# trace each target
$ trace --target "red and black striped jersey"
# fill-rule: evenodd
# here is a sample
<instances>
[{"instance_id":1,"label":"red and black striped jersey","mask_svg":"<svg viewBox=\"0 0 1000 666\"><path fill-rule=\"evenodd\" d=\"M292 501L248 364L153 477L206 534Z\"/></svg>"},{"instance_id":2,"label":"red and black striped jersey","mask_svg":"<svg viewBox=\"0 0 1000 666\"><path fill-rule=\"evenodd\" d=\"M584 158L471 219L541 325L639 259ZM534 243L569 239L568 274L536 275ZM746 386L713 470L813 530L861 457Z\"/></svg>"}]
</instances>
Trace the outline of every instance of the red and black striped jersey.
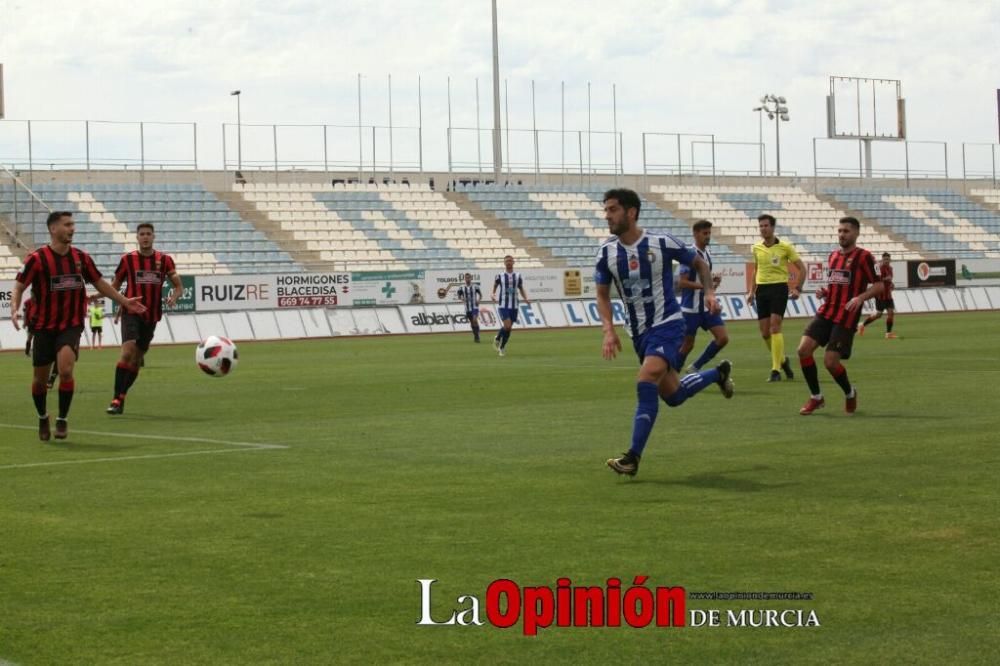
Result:
<instances>
[{"instance_id":1,"label":"red and black striped jersey","mask_svg":"<svg viewBox=\"0 0 1000 666\"><path fill-rule=\"evenodd\" d=\"M176 270L174 260L167 254L157 251L145 256L136 250L123 255L115 272L115 280L128 284L125 294L127 298L140 297L141 302L147 309L145 313L137 316L150 323L157 323L162 318L162 286L167 277Z\"/></svg>"},{"instance_id":2,"label":"red and black striped jersey","mask_svg":"<svg viewBox=\"0 0 1000 666\"><path fill-rule=\"evenodd\" d=\"M892 291L894 287L893 278L893 270L891 265L879 264L880 278L883 284L883 292L879 300L890 300L892 297Z\"/></svg>"},{"instance_id":3,"label":"red and black striped jersey","mask_svg":"<svg viewBox=\"0 0 1000 666\"><path fill-rule=\"evenodd\" d=\"M26 312L26 324L34 331L56 331L83 325L85 319L87 299L86 283L95 284L102 276L89 255L71 246L65 255L58 254L47 244L28 255L21 270L16 276L16 280L31 289L31 300L34 304L30 312Z\"/></svg>"},{"instance_id":4,"label":"red and black striped jersey","mask_svg":"<svg viewBox=\"0 0 1000 666\"><path fill-rule=\"evenodd\" d=\"M860 307L851 312L847 311L845 307L848 301L866 291L869 285L877 281L874 258L869 251L857 246L845 254L839 249L835 250L829 255L827 271L827 297L816 313L850 330L854 330L861 314Z\"/></svg>"}]
</instances>

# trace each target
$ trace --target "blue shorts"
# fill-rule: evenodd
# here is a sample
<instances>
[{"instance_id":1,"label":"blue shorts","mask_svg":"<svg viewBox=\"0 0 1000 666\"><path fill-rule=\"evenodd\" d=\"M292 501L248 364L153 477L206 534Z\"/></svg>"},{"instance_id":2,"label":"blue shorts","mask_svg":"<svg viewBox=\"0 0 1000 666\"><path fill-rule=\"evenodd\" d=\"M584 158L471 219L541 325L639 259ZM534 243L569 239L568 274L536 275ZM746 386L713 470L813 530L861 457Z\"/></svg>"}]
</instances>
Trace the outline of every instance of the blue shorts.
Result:
<instances>
[{"instance_id":1,"label":"blue shorts","mask_svg":"<svg viewBox=\"0 0 1000 666\"><path fill-rule=\"evenodd\" d=\"M651 329L637 338L633 338L633 345L640 362L647 356L657 356L665 359L674 370L680 370L681 360L679 351L684 339L685 325L682 319L677 320L662 324Z\"/></svg>"},{"instance_id":2,"label":"blue shorts","mask_svg":"<svg viewBox=\"0 0 1000 666\"><path fill-rule=\"evenodd\" d=\"M471 310L466 311L466 315L468 319L470 319L475 316L477 317L479 313L479 308Z\"/></svg>"},{"instance_id":3,"label":"blue shorts","mask_svg":"<svg viewBox=\"0 0 1000 666\"><path fill-rule=\"evenodd\" d=\"M500 320L502 321L510 319L512 323L516 323L518 319L518 312L519 312L517 308L499 308L498 311Z\"/></svg>"},{"instance_id":4,"label":"blue shorts","mask_svg":"<svg viewBox=\"0 0 1000 666\"><path fill-rule=\"evenodd\" d=\"M717 326L724 326L724 321L721 314L712 314L707 312L697 313L689 313L685 312L684 317L686 328L686 336L695 336L699 328L707 331Z\"/></svg>"}]
</instances>

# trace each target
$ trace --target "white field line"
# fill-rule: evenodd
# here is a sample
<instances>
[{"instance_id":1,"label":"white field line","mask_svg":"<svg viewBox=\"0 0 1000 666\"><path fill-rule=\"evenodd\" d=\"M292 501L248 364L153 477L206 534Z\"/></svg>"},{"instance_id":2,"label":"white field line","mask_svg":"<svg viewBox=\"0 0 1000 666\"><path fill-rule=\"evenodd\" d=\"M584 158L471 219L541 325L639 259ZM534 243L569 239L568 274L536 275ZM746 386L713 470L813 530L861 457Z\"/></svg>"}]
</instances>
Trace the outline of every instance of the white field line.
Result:
<instances>
[{"instance_id":1,"label":"white field line","mask_svg":"<svg viewBox=\"0 0 1000 666\"><path fill-rule=\"evenodd\" d=\"M233 441L194 437L189 437L80 430L71 430L71 434L85 434L109 437L192 443L219 444L233 448L211 449L171 453L80 459L4 465L0 465L0 470L76 464L86 464L132 460L142 460L212 454L267 450L289 449L287 445ZM0 424L0 428L23 430L35 430L36 427L11 424Z\"/></svg>"}]
</instances>

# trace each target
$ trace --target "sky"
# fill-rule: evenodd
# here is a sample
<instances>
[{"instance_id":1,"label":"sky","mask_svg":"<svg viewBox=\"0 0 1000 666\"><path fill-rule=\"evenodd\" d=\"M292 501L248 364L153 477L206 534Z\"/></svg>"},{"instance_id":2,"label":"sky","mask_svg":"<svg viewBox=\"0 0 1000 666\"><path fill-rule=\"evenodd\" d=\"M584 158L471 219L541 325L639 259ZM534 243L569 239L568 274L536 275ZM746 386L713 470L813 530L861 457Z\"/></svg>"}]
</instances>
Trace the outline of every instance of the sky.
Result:
<instances>
[{"instance_id":1,"label":"sky","mask_svg":"<svg viewBox=\"0 0 1000 666\"><path fill-rule=\"evenodd\" d=\"M86 154L85 125L44 120L141 121L146 164L197 162L202 169L222 167L222 125L237 121L235 89L240 89L241 159L249 167L273 162L275 124L282 163L356 165L359 158L389 162L388 130L357 130L359 73L362 125L389 126L389 77L392 82L392 125L397 128L422 126L422 152L416 129L393 129L392 158L396 165L448 169L448 83L450 78L451 127L476 128L476 78L481 128L493 126L490 0L215 0L110 1L0 0L0 61L4 66L6 121L0 122L0 163L27 158L26 119L32 119L32 158L43 163L81 162ZM901 80L914 169L943 170L943 148L931 142L947 142L951 175L961 174L961 144L998 142L997 91L1000 86L1000 1L840 0L836 2L621 0L617 1L498 0L502 123L510 128L510 160L527 171L535 168L531 127L539 128L539 165L578 171L580 164L614 168L612 128L621 131L620 152L626 173L642 173L644 132L647 166L677 163L676 133L706 135L682 138L681 161L709 168L713 134L719 170L758 170L757 146L725 143L759 141L759 97L767 92L786 97L790 120L780 127L782 169L804 176L813 173L813 138L826 135L826 102L831 74ZM91 163L139 162L139 125L94 123L89 127ZM454 130L451 143L452 163L465 166L492 159L488 133L477 147L475 130ZM822 168L857 170L857 144L821 140L815 145ZM881 142L875 148L876 168L903 168L903 149L899 143ZM856 99L840 91L837 118L857 126ZM990 170L990 148L968 147L969 170ZM774 170L775 126L771 121L762 128L768 170ZM879 90L879 127L894 123L891 99ZM226 159L237 162L235 127L226 134ZM864 96L864 124L870 124L869 98ZM322 124L327 124L325 157Z\"/></svg>"}]
</instances>

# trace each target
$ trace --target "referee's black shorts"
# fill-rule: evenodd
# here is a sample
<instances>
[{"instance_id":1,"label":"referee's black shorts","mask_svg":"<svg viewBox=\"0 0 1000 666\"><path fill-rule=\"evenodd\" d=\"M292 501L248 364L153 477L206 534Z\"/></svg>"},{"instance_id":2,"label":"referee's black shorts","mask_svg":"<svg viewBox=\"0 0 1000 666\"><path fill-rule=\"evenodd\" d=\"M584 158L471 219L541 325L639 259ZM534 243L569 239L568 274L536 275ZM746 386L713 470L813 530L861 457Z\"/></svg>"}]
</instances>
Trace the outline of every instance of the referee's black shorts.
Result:
<instances>
[{"instance_id":1,"label":"referee's black shorts","mask_svg":"<svg viewBox=\"0 0 1000 666\"><path fill-rule=\"evenodd\" d=\"M774 283L772 284L762 284L756 285L755 300L758 320L769 318L773 313L784 318L788 299L788 287L787 283Z\"/></svg>"}]
</instances>

